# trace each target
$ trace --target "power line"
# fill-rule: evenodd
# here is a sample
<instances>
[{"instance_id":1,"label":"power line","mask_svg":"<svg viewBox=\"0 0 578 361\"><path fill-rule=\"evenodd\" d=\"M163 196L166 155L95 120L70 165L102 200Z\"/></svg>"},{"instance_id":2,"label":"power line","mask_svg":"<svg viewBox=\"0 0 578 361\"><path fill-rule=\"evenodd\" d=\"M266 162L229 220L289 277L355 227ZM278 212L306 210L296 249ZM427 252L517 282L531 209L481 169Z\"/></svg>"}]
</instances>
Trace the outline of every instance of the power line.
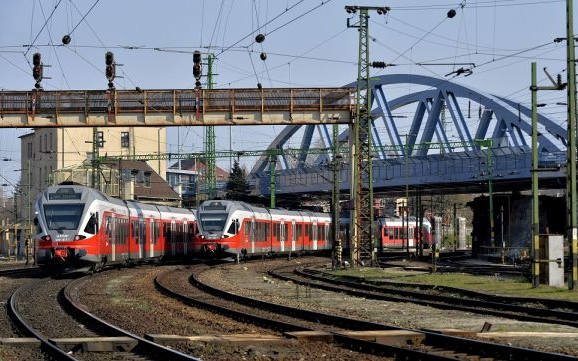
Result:
<instances>
[{"instance_id":1,"label":"power line","mask_svg":"<svg viewBox=\"0 0 578 361\"><path fill-rule=\"evenodd\" d=\"M26 56L29 51L34 45L39 36L48 23L48 22L52 17L58 7L62 1L63 0L59 0L57 4L55 6L48 18L45 22L40 30L32 42L28 47L24 54L25 58Z\"/></svg>"},{"instance_id":2,"label":"power line","mask_svg":"<svg viewBox=\"0 0 578 361\"><path fill-rule=\"evenodd\" d=\"M87 12L74 27L68 34L70 36L83 21L86 17L93 9L98 3L101 0L96 0L95 2Z\"/></svg>"}]
</instances>

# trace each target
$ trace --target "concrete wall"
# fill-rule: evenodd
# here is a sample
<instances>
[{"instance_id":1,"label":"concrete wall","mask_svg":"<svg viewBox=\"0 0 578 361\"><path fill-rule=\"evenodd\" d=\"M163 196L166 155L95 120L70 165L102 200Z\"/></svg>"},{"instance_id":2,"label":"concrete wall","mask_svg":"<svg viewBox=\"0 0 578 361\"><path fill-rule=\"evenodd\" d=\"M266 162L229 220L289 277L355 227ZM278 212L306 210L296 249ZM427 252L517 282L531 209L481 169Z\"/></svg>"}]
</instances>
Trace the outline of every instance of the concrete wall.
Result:
<instances>
[{"instance_id":1,"label":"concrete wall","mask_svg":"<svg viewBox=\"0 0 578 361\"><path fill-rule=\"evenodd\" d=\"M531 195L513 194L500 194L494 195L494 246L501 247L502 242L502 232L506 247L518 248L530 247L532 214ZM565 227L565 197L540 196L540 234L563 234ZM474 240L474 252L478 251L480 247L491 247L490 238L489 203L487 196L479 196L470 205L474 212L472 235ZM503 233L500 212L501 206L504 210Z\"/></svg>"}]
</instances>

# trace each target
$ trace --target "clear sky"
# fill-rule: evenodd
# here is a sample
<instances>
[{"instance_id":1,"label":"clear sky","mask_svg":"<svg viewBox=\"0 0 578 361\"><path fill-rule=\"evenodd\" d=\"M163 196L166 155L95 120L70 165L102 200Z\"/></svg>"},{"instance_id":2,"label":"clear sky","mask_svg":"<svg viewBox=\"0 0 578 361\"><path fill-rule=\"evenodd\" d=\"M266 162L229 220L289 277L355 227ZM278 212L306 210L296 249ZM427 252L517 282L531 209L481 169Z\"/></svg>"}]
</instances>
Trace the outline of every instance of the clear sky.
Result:
<instances>
[{"instance_id":1,"label":"clear sky","mask_svg":"<svg viewBox=\"0 0 578 361\"><path fill-rule=\"evenodd\" d=\"M486 0L470 1L428 0L408 1L278 0L175 0L169 1L133 0L2 0L0 15L0 88L10 90L30 90L34 84L30 68L32 53L41 52L45 63L53 66L45 69L45 75L53 78L42 81L45 89L104 89L108 86L104 74L104 52L113 50L122 77L115 81L117 89L152 88L191 88L195 85L192 73L192 52L196 49L217 55L215 74L216 88L255 87L259 81L265 87L320 87L341 86L356 80L358 49L357 31L346 27L345 5L391 6L391 11L383 17L373 13L370 20L371 60L379 60L397 65L374 73L379 74L412 73L448 79L445 75L465 65L452 65L458 63L474 63L473 74L467 77L456 77L454 81L487 92L509 97L523 104L529 104L530 62L537 61L539 70L546 65L552 74L560 72L566 77L565 42L555 43L553 39L566 36L565 0ZM234 150L265 149L282 127L235 127L231 144ZM0 164L2 173L15 183L19 176L20 143L17 137L29 130L0 130L0 159L13 159ZM170 129L167 151L200 151L203 147L203 128ZM554 104L565 101L565 92L540 93L540 102L549 103L542 111L564 121L565 108ZM220 127L217 131L217 149L229 149L229 127ZM61 38L74 29L71 44L63 47ZM256 44L254 39L259 32L266 36L264 43ZM457 15L450 19L446 13L453 8ZM259 59L260 52L267 52L267 61ZM218 165L228 168L228 160L220 160ZM419 65L423 63L447 63L451 65ZM546 80L541 71L538 79ZM408 87L397 91L410 92Z\"/></svg>"}]
</instances>

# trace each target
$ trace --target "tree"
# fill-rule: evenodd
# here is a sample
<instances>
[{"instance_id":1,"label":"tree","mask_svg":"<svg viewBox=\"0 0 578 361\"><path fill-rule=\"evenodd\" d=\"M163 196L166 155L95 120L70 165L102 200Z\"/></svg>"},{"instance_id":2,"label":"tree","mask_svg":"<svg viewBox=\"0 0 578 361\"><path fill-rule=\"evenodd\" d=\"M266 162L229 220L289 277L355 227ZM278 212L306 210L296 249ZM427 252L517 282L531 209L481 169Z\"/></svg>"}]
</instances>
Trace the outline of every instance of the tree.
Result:
<instances>
[{"instance_id":1,"label":"tree","mask_svg":"<svg viewBox=\"0 0 578 361\"><path fill-rule=\"evenodd\" d=\"M237 200L244 200L249 195L250 191L248 182L245 170L240 167L238 160L235 160L226 186L226 199Z\"/></svg>"}]
</instances>

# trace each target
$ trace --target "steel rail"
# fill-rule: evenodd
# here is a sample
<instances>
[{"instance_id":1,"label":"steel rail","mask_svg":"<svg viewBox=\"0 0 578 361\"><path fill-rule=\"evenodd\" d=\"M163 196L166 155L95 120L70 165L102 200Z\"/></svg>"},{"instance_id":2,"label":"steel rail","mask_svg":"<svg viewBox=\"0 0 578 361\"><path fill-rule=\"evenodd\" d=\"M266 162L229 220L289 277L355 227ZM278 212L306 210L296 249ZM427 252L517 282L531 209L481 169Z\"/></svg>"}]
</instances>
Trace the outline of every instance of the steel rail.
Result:
<instances>
[{"instance_id":1,"label":"steel rail","mask_svg":"<svg viewBox=\"0 0 578 361\"><path fill-rule=\"evenodd\" d=\"M422 284L394 282L382 282L374 280L364 279L363 284L373 286L379 289L387 290L388 292L395 291L395 287L412 288L416 288L448 292L459 293L461 295L484 300L484 305L488 302L502 303L507 305L510 304L537 304L551 309L555 308L575 311L576 315L573 319L578 319L578 302L573 301L550 299L541 298L519 297L504 296L488 294L460 288L445 286L441 286ZM311 269L304 269L303 273L309 277L309 275L322 274L327 279L332 280L331 276L323 272ZM349 281L340 280L347 285L351 283L355 284L359 284L354 277L342 277ZM559 315L564 317L568 316L565 310L564 315ZM541 312L545 309L539 308L537 310ZM547 309L543 312L551 311Z\"/></svg>"},{"instance_id":2,"label":"steel rail","mask_svg":"<svg viewBox=\"0 0 578 361\"><path fill-rule=\"evenodd\" d=\"M312 283L294 278L273 273L270 275L281 278L286 277L286 279L335 292L343 292L356 296L387 301L400 302L409 302L432 307L492 315L525 321L545 323L552 323L570 326L578 327L578 314L564 311L545 309L541 309L490 301L459 298L398 289L393 287L376 286L318 276L296 270L297 275L323 283ZM334 286L329 284L336 284L340 286Z\"/></svg>"},{"instance_id":3,"label":"steel rail","mask_svg":"<svg viewBox=\"0 0 578 361\"><path fill-rule=\"evenodd\" d=\"M463 352L472 352L477 355L481 354L485 357L504 357L509 360L542 360L546 361L565 360L576 360L576 358L570 356L533 350L525 348L515 347L452 336L425 330L419 330L426 335L426 343L432 342L442 347ZM269 270L269 275L285 280L303 284L307 283L293 277L285 276ZM326 285L311 284L311 286L316 287L335 292L344 292L344 290L339 288ZM358 292L354 292L357 296L367 298L373 297L365 292ZM391 326L387 326L389 329L410 330L408 329ZM382 327L386 325L377 324ZM283 308L288 306L279 306Z\"/></svg>"},{"instance_id":4,"label":"steel rail","mask_svg":"<svg viewBox=\"0 0 578 361\"><path fill-rule=\"evenodd\" d=\"M125 336L133 339L138 342L138 347L144 348L165 359L173 361L201 361L201 359L191 356L169 348L145 339L132 333L107 322L85 310L73 300L72 293L74 288L86 280L88 276L76 280L68 284L61 292L63 300L68 308L80 319L91 325L91 327L110 334L118 336Z\"/></svg>"},{"instance_id":5,"label":"steel rail","mask_svg":"<svg viewBox=\"0 0 578 361\"><path fill-rule=\"evenodd\" d=\"M24 334L28 336L31 336L41 341L41 350L53 357L54 360L71 361L78 360L67 353L48 340L45 336L41 334L31 327L23 316L18 312L18 302L22 294L43 280L40 280L36 282L32 282L17 289L10 297L7 309L9 315L19 330Z\"/></svg>"},{"instance_id":6,"label":"steel rail","mask_svg":"<svg viewBox=\"0 0 578 361\"><path fill-rule=\"evenodd\" d=\"M249 314L186 296L171 290L158 281L173 271L169 271L155 277L155 286L163 293L177 299L185 304L203 308L232 318L283 332L300 331L313 331L313 329L293 324ZM438 361L457 360L454 358L437 355L417 350L392 346L350 337L336 332L332 332L334 340L352 350L358 351L362 350L379 355L395 355L401 359L429 361ZM237 295L211 287L199 281L194 273L188 278L191 284L209 293L222 296L227 295L227 300L258 308L273 310L275 306L286 307ZM376 329L376 327L364 328L369 325L376 326L380 325L362 321L341 318L343 322L352 322L354 329ZM289 314L295 318L308 319L296 316L301 312L306 313L311 312L287 307L293 311ZM337 319L338 317L320 313L320 318L312 319L318 322L328 316ZM365 324L359 328L354 327L358 325ZM380 329L391 329L386 326Z\"/></svg>"}]
</instances>

